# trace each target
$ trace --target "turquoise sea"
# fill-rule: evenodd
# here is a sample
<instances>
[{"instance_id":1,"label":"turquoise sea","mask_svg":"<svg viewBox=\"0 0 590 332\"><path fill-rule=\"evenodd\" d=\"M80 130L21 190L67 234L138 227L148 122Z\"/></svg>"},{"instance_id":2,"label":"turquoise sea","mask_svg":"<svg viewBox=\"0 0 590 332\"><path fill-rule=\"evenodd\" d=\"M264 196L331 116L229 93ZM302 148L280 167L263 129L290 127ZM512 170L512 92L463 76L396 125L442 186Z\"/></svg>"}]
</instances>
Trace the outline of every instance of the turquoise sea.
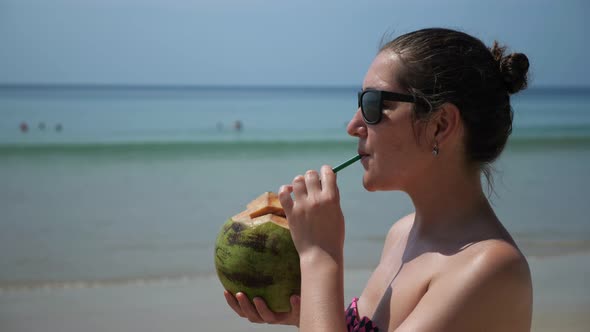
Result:
<instances>
[{"instance_id":1,"label":"turquoise sea","mask_svg":"<svg viewBox=\"0 0 590 332\"><path fill-rule=\"evenodd\" d=\"M0 292L52 287L97 287L107 285L209 277L213 275L213 244L221 224L264 191L274 191L297 175L326 163L335 165L355 155L356 140L346 135L345 126L356 110L356 88L283 88L112 86L0 86ZM498 214L528 257L542 257L590 250L590 218L587 211L590 193L590 89L534 88L512 98L516 124L508 148L495 166L495 190L490 196ZM412 211L411 203L403 193L367 193L361 186L362 167L356 164L338 174L346 225L346 264L348 269L370 269L377 262L386 231L394 220ZM240 122L241 130L235 129L236 121ZM24 122L28 131L20 130Z\"/></svg>"}]
</instances>

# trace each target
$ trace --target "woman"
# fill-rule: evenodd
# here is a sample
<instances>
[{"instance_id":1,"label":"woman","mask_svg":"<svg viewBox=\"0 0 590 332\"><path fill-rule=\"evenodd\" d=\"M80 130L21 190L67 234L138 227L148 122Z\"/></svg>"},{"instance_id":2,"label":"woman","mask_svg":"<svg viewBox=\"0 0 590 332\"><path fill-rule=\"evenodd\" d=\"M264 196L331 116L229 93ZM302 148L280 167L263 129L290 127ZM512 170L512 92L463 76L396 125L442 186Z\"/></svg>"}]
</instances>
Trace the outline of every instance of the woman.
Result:
<instances>
[{"instance_id":1,"label":"woman","mask_svg":"<svg viewBox=\"0 0 590 332\"><path fill-rule=\"evenodd\" d=\"M328 166L323 166L319 174L313 170L296 177L292 183L281 187L279 197L288 218L294 243L299 253L302 274L301 297L292 297L293 310L286 314L271 313L260 298L250 302L242 292L235 297L226 292L227 303L241 316L251 321L298 325L302 331L355 331L359 330L404 331L530 331L532 311L532 290L530 272L525 258L498 219L488 201L481 182L482 173L490 180L489 166L503 150L512 127L512 114L509 95L525 88L529 63L526 55L518 53L505 55L505 49L496 43L489 49L479 40L464 33L445 29L424 29L401 36L385 45L377 55L367 72L359 98L359 108L347 127L348 134L358 138L358 149L364 169L363 184L368 191L401 190L409 194L416 211L394 223L386 238L380 262L359 298L355 298L344 313L343 271L344 220L340 206L336 176Z\"/></svg>"}]
</instances>

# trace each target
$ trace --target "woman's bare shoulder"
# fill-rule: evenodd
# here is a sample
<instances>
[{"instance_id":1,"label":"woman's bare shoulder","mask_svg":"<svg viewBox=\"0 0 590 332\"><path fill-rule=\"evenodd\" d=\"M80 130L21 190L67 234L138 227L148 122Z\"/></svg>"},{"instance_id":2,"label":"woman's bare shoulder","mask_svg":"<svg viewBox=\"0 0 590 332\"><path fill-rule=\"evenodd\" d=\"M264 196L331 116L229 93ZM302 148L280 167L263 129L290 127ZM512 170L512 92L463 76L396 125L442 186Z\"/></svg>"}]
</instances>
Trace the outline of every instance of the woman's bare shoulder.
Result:
<instances>
[{"instance_id":1,"label":"woman's bare shoulder","mask_svg":"<svg viewBox=\"0 0 590 332\"><path fill-rule=\"evenodd\" d=\"M400 246L403 240L407 238L407 234L408 234L413 224L415 213L410 214L405 216L396 221L390 228L386 236L381 255L381 261L385 260L393 249Z\"/></svg>"},{"instance_id":2,"label":"woman's bare shoulder","mask_svg":"<svg viewBox=\"0 0 590 332\"><path fill-rule=\"evenodd\" d=\"M470 246L447 261L449 264L431 281L428 290L412 313L404 323L399 331L426 330L451 331L470 331L483 329L509 331L529 331L532 312L532 284L527 260L514 245L504 240L492 239L479 242Z\"/></svg>"},{"instance_id":3,"label":"woman's bare shoulder","mask_svg":"<svg viewBox=\"0 0 590 332\"><path fill-rule=\"evenodd\" d=\"M458 253L454 259L454 264L450 265L447 271L451 274L455 273L468 274L472 273L480 277L492 277L501 275L516 278L530 279L530 270L526 258L518 248L512 243L503 239L487 239L468 246Z\"/></svg>"},{"instance_id":4,"label":"woman's bare shoulder","mask_svg":"<svg viewBox=\"0 0 590 332\"><path fill-rule=\"evenodd\" d=\"M401 239L406 237L410 230L413 224L415 216L415 213L411 213L401 218L395 222L393 224L390 228L387 234L384 246L384 249L386 249L395 243L396 243Z\"/></svg>"},{"instance_id":5,"label":"woman's bare shoulder","mask_svg":"<svg viewBox=\"0 0 590 332\"><path fill-rule=\"evenodd\" d=\"M395 222L393 224L390 228L387 236L389 237L392 236L396 236L404 234L407 234L410 230L414 222L415 217L415 213L411 213L407 215L402 217Z\"/></svg>"},{"instance_id":6,"label":"woman's bare shoulder","mask_svg":"<svg viewBox=\"0 0 590 332\"><path fill-rule=\"evenodd\" d=\"M461 251L448 260L448 264L440 272L439 276L432 281L439 282L446 287L455 284L465 290L485 287L488 291L495 287L505 289L513 287L514 292L523 295L530 292L531 278L529 266L525 256L514 244L502 239L489 239L472 244Z\"/></svg>"}]
</instances>

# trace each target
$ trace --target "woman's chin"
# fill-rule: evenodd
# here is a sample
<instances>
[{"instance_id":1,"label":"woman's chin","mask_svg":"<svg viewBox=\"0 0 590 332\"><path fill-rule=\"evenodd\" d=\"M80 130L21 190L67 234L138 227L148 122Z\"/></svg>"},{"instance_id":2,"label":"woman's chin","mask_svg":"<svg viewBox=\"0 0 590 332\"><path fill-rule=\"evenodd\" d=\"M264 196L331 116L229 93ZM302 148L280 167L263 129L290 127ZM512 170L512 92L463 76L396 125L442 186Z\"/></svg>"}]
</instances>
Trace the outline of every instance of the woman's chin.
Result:
<instances>
[{"instance_id":1,"label":"woman's chin","mask_svg":"<svg viewBox=\"0 0 590 332\"><path fill-rule=\"evenodd\" d=\"M368 192L382 191L401 190L399 183L394 179L390 177L385 178L372 175L368 172L365 172L363 176L363 186Z\"/></svg>"},{"instance_id":2,"label":"woman's chin","mask_svg":"<svg viewBox=\"0 0 590 332\"><path fill-rule=\"evenodd\" d=\"M370 192L373 192L378 190L378 182L372 179L366 174L365 175L363 178L363 185L366 190Z\"/></svg>"}]
</instances>

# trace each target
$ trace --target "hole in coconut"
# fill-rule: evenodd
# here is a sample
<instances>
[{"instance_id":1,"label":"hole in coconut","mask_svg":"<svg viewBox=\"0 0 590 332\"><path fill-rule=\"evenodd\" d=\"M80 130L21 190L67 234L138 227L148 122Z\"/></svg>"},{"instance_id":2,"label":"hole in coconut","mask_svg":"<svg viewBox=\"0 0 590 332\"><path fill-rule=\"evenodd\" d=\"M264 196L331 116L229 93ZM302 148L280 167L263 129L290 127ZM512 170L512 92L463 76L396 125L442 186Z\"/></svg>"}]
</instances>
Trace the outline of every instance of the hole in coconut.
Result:
<instances>
[{"instance_id":1,"label":"hole in coconut","mask_svg":"<svg viewBox=\"0 0 590 332\"><path fill-rule=\"evenodd\" d=\"M232 217L232 220L236 222L241 222L251 226L256 226L268 222L272 222L282 227L287 229L289 228L285 213L276 193L271 192L266 192L247 204L247 209Z\"/></svg>"}]
</instances>

